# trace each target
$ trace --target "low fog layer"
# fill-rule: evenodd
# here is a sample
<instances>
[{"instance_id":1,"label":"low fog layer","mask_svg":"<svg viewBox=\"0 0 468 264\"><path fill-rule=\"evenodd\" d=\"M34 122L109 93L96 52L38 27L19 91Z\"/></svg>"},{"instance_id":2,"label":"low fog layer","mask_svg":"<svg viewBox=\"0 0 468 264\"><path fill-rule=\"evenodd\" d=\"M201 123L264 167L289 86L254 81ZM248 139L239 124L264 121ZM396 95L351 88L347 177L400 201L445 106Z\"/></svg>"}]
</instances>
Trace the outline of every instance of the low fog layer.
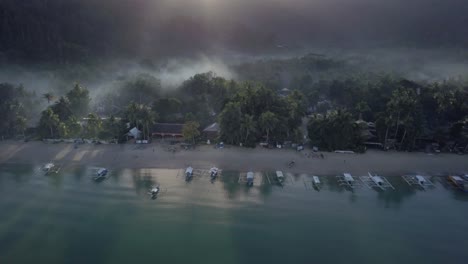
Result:
<instances>
[{"instance_id":1,"label":"low fog layer","mask_svg":"<svg viewBox=\"0 0 468 264\"><path fill-rule=\"evenodd\" d=\"M468 54L458 51L445 50L419 49L362 49L358 50L342 49L311 49L306 53L298 53L262 56L229 55L221 56L199 56L195 58L156 60L114 60L86 66L78 64L65 67L45 65L5 65L0 68L0 82L9 82L15 84L22 84L26 89L35 91L39 94L47 92L53 92L59 95L69 89L75 83L79 83L90 89L93 93L100 94L104 91L108 92L123 82L142 74L146 74L160 80L162 89L170 89L177 88L186 80L198 73L212 72L216 75L227 79L244 80L244 76L237 72L242 69L244 64L257 63L268 65L271 60L279 61L285 63L290 59L297 58L310 54L317 54L333 60L344 62L348 69L360 72L389 73L416 81L441 81L453 78L468 78ZM283 85L290 86L289 81L285 77ZM282 74L284 70L279 68L277 73Z\"/></svg>"},{"instance_id":2,"label":"low fog layer","mask_svg":"<svg viewBox=\"0 0 468 264\"><path fill-rule=\"evenodd\" d=\"M77 82L89 88L95 96L110 90L141 74L146 74L160 80L163 89L172 89L195 74L213 71L216 75L229 79L244 80L245 76L238 73L244 63L300 57L312 53L322 55L333 60L344 61L349 70L393 73L417 81L430 81L464 77L468 71L468 2L461 0L391 0L170 0L47 0L18 1L14 0L1 0L0 5L0 81L24 85L27 90L34 90L38 94L49 92L61 95ZM290 87L290 74L278 68L282 86Z\"/></svg>"}]
</instances>

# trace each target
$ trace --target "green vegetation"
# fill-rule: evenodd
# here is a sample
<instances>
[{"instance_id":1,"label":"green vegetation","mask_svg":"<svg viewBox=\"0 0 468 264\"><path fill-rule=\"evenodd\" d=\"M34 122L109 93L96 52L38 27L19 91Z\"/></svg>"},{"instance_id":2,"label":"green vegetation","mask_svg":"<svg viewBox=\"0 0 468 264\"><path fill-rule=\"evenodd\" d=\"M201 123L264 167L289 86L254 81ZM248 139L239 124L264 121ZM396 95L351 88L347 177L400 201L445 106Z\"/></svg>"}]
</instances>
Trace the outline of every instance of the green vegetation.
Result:
<instances>
[{"instance_id":1,"label":"green vegetation","mask_svg":"<svg viewBox=\"0 0 468 264\"><path fill-rule=\"evenodd\" d=\"M221 139L230 144L243 144L247 146L254 146L258 141L275 142L281 142L285 140L291 139L291 132L295 131L301 123L302 117L304 117L306 110L304 99L301 93L296 91L286 97L282 97L272 90L260 85L245 84L240 86L237 91L228 102L219 116L219 120L221 131Z\"/></svg>"},{"instance_id":2,"label":"green vegetation","mask_svg":"<svg viewBox=\"0 0 468 264\"><path fill-rule=\"evenodd\" d=\"M60 119L58 115L53 112L52 108L48 108L42 112L42 115L40 120L39 127L41 134L45 137L49 136L50 138L54 138L55 135L57 135L58 128L60 123Z\"/></svg>"},{"instance_id":3,"label":"green vegetation","mask_svg":"<svg viewBox=\"0 0 468 264\"><path fill-rule=\"evenodd\" d=\"M0 135L4 138L12 137L20 135L23 135L27 127L28 117L30 116L31 106L33 102L32 98L33 94L26 92L22 86L16 87L7 83L0 84L0 111L2 115L0 119Z\"/></svg>"},{"instance_id":4,"label":"green vegetation","mask_svg":"<svg viewBox=\"0 0 468 264\"><path fill-rule=\"evenodd\" d=\"M362 144L361 129L352 117L351 113L341 110L340 110L330 112L325 115L316 115L311 118L308 124L308 132L312 145L319 146L324 149L329 151L353 149L354 150L362 150Z\"/></svg>"},{"instance_id":5,"label":"green vegetation","mask_svg":"<svg viewBox=\"0 0 468 264\"><path fill-rule=\"evenodd\" d=\"M184 124L182 134L183 132L183 136L186 140L190 139L193 144L195 144L195 141L198 136L200 136L200 126L198 122L194 121L189 121Z\"/></svg>"},{"instance_id":6,"label":"green vegetation","mask_svg":"<svg viewBox=\"0 0 468 264\"><path fill-rule=\"evenodd\" d=\"M143 133L143 139L150 139L151 131L151 126L155 123L158 116L149 106L142 104L138 104L133 102L128 105L124 115L129 122L131 127L137 127L141 129Z\"/></svg>"},{"instance_id":7,"label":"green vegetation","mask_svg":"<svg viewBox=\"0 0 468 264\"><path fill-rule=\"evenodd\" d=\"M311 144L327 150L346 149L361 151L365 149L364 144L399 150L419 150L432 143L451 151L463 151L468 143L468 81L461 78L435 82L415 82L395 75L379 74L371 72L363 73L350 69L347 63L313 55L296 59L264 61L246 67L239 71L239 79L252 78L252 81L241 81L227 80L211 72L195 75L176 87L165 89L156 77L146 74L138 74L128 79L119 80L111 91L91 101L89 90L77 84L62 96L56 96L50 92L38 97L10 84L2 84L0 108L6 117L0 122L1 136L6 137L21 135L31 125L29 121L35 110L24 105L38 105L36 101L47 102L48 108L41 113L37 131L42 138L75 138L80 137L125 140L128 130L136 126L142 132L142 139L151 139L153 125L157 122L170 123L185 123L183 135L193 143L199 138L201 129L214 122L218 122L220 129L219 140L235 145L254 146L260 142L271 144L286 142L305 143L303 122L308 118L307 133ZM281 75L284 71L291 80L290 89L283 89Z\"/></svg>"}]
</instances>

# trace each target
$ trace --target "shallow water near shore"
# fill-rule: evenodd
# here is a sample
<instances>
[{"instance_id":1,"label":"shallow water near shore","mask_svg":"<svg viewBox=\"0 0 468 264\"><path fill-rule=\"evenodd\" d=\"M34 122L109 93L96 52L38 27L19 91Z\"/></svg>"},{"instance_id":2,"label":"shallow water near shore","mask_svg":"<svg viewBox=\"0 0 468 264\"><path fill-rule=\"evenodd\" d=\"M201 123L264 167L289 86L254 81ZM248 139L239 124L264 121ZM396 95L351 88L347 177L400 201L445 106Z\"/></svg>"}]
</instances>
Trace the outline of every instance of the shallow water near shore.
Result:
<instances>
[{"instance_id":1,"label":"shallow water near shore","mask_svg":"<svg viewBox=\"0 0 468 264\"><path fill-rule=\"evenodd\" d=\"M435 186L426 190L410 187L397 175L385 175L397 190L383 192L363 187L352 192L339 186L334 176L319 175L323 184L320 190L312 188L311 175L294 175L286 172L286 183L284 187L275 186L273 172L257 172L254 187L248 188L239 178L244 173L235 171L224 171L219 179L212 184L208 175L196 175L191 182L185 182L183 170L149 169L111 171L109 178L101 182L92 181L93 168L64 168L59 173L46 176L36 166L1 166L0 171L0 263L133 263L138 262L189 263L415 263L464 263L468 256L468 195L451 188L439 177L432 178ZM147 193L149 187L159 184L162 188L158 198L153 201Z\"/></svg>"}]
</instances>

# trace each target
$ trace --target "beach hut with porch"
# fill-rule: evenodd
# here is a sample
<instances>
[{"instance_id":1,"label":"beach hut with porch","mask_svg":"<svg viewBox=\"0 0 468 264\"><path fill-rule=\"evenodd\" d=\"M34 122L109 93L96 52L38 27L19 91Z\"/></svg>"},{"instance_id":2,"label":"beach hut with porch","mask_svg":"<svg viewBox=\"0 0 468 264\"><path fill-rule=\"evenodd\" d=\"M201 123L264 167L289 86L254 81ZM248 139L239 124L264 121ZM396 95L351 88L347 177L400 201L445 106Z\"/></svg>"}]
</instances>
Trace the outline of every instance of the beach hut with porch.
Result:
<instances>
[{"instance_id":1,"label":"beach hut with porch","mask_svg":"<svg viewBox=\"0 0 468 264\"><path fill-rule=\"evenodd\" d=\"M157 123L153 126L152 131L152 137L160 138L162 138L160 139L181 141L183 138L183 128L184 124L172 123Z\"/></svg>"}]
</instances>

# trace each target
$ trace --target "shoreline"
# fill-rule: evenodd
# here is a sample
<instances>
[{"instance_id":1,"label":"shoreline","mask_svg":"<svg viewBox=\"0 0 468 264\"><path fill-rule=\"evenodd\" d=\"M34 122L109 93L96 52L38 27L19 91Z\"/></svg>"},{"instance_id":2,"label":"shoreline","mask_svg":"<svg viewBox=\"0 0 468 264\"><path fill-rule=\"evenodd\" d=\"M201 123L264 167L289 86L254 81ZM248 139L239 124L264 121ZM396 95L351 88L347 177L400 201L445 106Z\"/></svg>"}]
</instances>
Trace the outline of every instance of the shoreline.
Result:
<instances>
[{"instance_id":1,"label":"shoreline","mask_svg":"<svg viewBox=\"0 0 468 264\"><path fill-rule=\"evenodd\" d=\"M224 170L249 171L269 171L282 170L287 172L300 174L302 173L322 175L337 175L346 172L356 175L364 175L371 172L386 176L399 175L410 173L418 173L430 175L445 175L451 173L459 174L468 172L468 156L444 153L435 155L423 153L368 151L364 154L345 154L322 152L326 159L314 158L307 158L304 153L312 151L307 150L300 152L288 149L241 148L232 146L222 149L215 149L213 145L209 146L202 145L193 150L179 150L174 153L167 150L168 145L157 143L152 143L147 145L125 144L99 145L80 145L76 150L72 144L61 143L49 144L39 141L28 142L8 141L1 141L0 146L0 165L13 164L43 164L49 162L59 163L62 167L92 166L122 169L123 168L131 169L150 168L181 169L189 165L195 168L208 168L212 166L216 166ZM287 163L295 159L295 166L288 168Z\"/></svg>"}]
</instances>

